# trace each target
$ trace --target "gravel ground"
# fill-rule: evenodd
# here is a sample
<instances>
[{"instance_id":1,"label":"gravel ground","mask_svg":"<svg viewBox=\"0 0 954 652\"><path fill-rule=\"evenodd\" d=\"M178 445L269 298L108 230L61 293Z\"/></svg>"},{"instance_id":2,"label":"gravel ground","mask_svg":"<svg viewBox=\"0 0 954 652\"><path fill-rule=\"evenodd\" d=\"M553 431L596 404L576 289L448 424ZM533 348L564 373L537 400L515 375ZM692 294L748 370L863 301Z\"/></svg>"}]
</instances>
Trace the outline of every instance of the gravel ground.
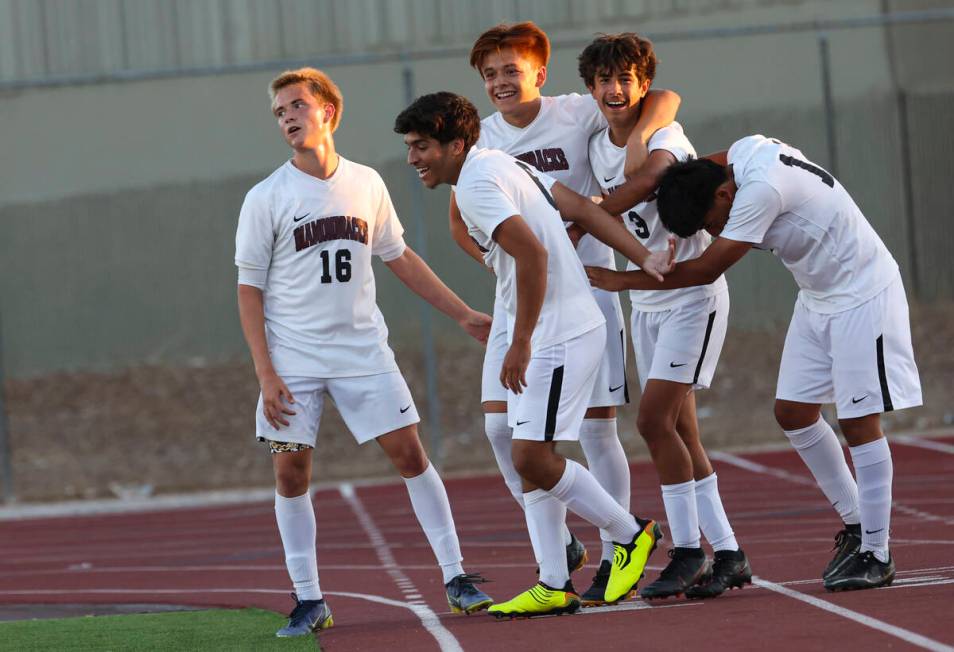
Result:
<instances>
[{"instance_id":1,"label":"gravel ground","mask_svg":"<svg viewBox=\"0 0 954 652\"><path fill-rule=\"evenodd\" d=\"M110 374L58 374L33 379L8 381L5 386L9 422L15 493L21 502L266 486L272 483L270 462L263 446L254 440L252 426L258 388L250 365L245 360L215 365L137 367ZM775 381L784 333L729 333L713 388L698 394L700 423L706 445L716 448L763 443L785 443L772 415ZM493 469L493 454L483 435L483 421L479 407L479 372L482 353L476 345L442 350L439 362L439 379L462 379L441 383L444 470L457 472ZM885 415L886 431L933 428L954 423L954 303L912 308L913 333L926 406ZM386 476L394 472L375 444L357 447L334 408L328 410L322 425L314 475L318 481ZM417 352L398 351L398 358L423 415L422 438L429 443L422 359ZM634 427L639 385L629 378L633 402L621 412L620 435L629 456L644 456L647 452Z\"/></svg>"}]
</instances>

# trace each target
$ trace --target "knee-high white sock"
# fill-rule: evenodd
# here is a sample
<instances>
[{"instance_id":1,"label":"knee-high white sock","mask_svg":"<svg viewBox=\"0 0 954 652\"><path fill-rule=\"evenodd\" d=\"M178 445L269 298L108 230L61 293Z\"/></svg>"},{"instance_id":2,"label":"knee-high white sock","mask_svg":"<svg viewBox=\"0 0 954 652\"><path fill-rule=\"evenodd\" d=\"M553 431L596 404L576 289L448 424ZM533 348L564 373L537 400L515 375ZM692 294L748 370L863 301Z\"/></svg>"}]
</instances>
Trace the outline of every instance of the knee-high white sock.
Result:
<instances>
[{"instance_id":1,"label":"knee-high white sock","mask_svg":"<svg viewBox=\"0 0 954 652\"><path fill-rule=\"evenodd\" d=\"M561 589L569 579L566 557L566 551L561 532L566 514L566 506L541 488L524 494L525 514L528 527L534 534L540 554L539 567L540 581L555 589Z\"/></svg>"},{"instance_id":2,"label":"knee-high white sock","mask_svg":"<svg viewBox=\"0 0 954 652\"><path fill-rule=\"evenodd\" d=\"M597 527L606 530L615 542L629 543L639 530L634 517L616 502L600 485L588 470L574 461L567 459L563 476L548 492L566 505L567 508Z\"/></svg>"},{"instance_id":3,"label":"knee-high white sock","mask_svg":"<svg viewBox=\"0 0 954 652\"><path fill-rule=\"evenodd\" d=\"M275 508L276 518L285 554L285 563L296 594L299 600L322 600L318 574L316 548L316 522L315 513L309 493L295 497L285 497L275 493Z\"/></svg>"},{"instance_id":4,"label":"knee-high white sock","mask_svg":"<svg viewBox=\"0 0 954 652\"><path fill-rule=\"evenodd\" d=\"M519 505L524 508L524 497L521 478L514 466L512 459L512 430L508 425L506 413L485 413L485 431L495 456L499 468L506 484L512 495ZM564 521L561 525L562 537L565 545L570 544L571 536L566 524L564 515ZM533 531L530 529L531 542L534 547L534 555L538 565L540 564L540 558L535 544Z\"/></svg>"},{"instance_id":5,"label":"knee-high white sock","mask_svg":"<svg viewBox=\"0 0 954 652\"><path fill-rule=\"evenodd\" d=\"M664 505L674 546L686 548L700 548L699 522L696 502L695 487L695 480L690 480L682 483L661 486Z\"/></svg>"},{"instance_id":6,"label":"knee-high white sock","mask_svg":"<svg viewBox=\"0 0 954 652\"><path fill-rule=\"evenodd\" d=\"M858 524L860 520L858 505L858 488L847 465L843 451L837 437L832 429L820 416L817 421L809 427L785 432L791 443L813 475L824 494L846 524Z\"/></svg>"},{"instance_id":7,"label":"knee-high white sock","mask_svg":"<svg viewBox=\"0 0 954 652\"><path fill-rule=\"evenodd\" d=\"M695 495L700 529L714 551L729 550L735 551L739 549L737 541L724 509L718 487L717 474L715 472L701 480L695 481Z\"/></svg>"},{"instance_id":8,"label":"knee-high white sock","mask_svg":"<svg viewBox=\"0 0 954 652\"><path fill-rule=\"evenodd\" d=\"M429 464L426 470L416 477L404 479L415 514L428 540L442 571L445 585L454 577L463 573L461 551L445 487L433 465Z\"/></svg>"},{"instance_id":9,"label":"knee-high white sock","mask_svg":"<svg viewBox=\"0 0 954 652\"><path fill-rule=\"evenodd\" d=\"M862 536L861 551L873 551L876 557L883 562L888 562L888 548L892 495L893 465L890 449L886 439L882 438L875 441L849 448L858 481Z\"/></svg>"},{"instance_id":10,"label":"knee-high white sock","mask_svg":"<svg viewBox=\"0 0 954 652\"><path fill-rule=\"evenodd\" d=\"M617 433L617 422L615 418L607 419L584 419L580 432L580 441L590 472L607 492L628 512L630 511L630 473L629 464ZM612 539L607 531L601 529L602 553L601 559L608 560L613 559L613 550Z\"/></svg>"}]
</instances>

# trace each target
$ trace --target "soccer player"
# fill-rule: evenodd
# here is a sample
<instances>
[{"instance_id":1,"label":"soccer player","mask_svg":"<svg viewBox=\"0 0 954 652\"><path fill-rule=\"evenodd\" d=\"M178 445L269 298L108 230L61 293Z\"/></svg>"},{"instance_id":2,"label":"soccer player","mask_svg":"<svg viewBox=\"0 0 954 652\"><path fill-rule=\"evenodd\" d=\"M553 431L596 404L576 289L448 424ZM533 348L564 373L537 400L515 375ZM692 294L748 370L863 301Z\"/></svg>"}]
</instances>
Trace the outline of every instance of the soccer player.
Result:
<instances>
[{"instance_id":1,"label":"soccer player","mask_svg":"<svg viewBox=\"0 0 954 652\"><path fill-rule=\"evenodd\" d=\"M551 47L546 34L531 21L514 24L500 24L484 32L471 47L470 64L480 74L487 96L498 111L483 120L478 147L500 149L585 196L598 196L599 188L590 169L587 150L589 137L607 124L590 95L541 96L541 90L546 81ZM625 376L625 326L618 295L590 288L606 321L608 335L597 379L579 438L589 467L602 486L628 511L630 500L630 478L628 462L617 433L616 407L629 402ZM482 371L482 403L485 414L485 429L505 481L516 501L522 505L521 479L510 461L511 430L507 423L506 394L497 379L507 347L506 327L500 296L495 298L494 321ZM674 120L680 97L671 91L653 91L647 99L628 150L635 161L645 158L645 143L650 133ZM609 246L573 228L579 258L587 265L613 266L615 256ZM456 242L477 261L483 263L482 255L470 238L452 193L450 211L451 232ZM585 564L588 555L582 544L564 527L568 566L572 572ZM608 532L602 532L601 565L610 561L614 550ZM614 206L610 200L606 210L617 213L633 204Z\"/></svg>"},{"instance_id":2,"label":"soccer player","mask_svg":"<svg viewBox=\"0 0 954 652\"><path fill-rule=\"evenodd\" d=\"M728 286L721 275L710 284L675 290L631 290L631 331L642 392L637 425L648 446L661 481L662 494L674 547L670 551L671 560L657 580L640 590L643 598L662 598L686 593L690 597L710 597L751 582L751 569L736 540L723 508L715 474L700 440L694 390L709 387L724 342L729 306ZM599 36L579 56L579 73L610 126L591 137L588 151L592 168L604 194L612 197L624 179L625 146L640 115L641 105L655 75L657 61L651 42L632 33ZM671 235L659 221L653 194L664 171L676 162L695 158L695 150L677 122L656 131L648 142L648 159L633 178L641 201L625 212L623 220L632 235L650 250L665 247ZM701 231L678 244L677 261L698 257L712 239ZM700 527L715 551L711 578L705 554L700 545ZM591 596L583 595L584 605L603 603L596 589ZM609 563L602 562L594 586L609 573Z\"/></svg>"},{"instance_id":3,"label":"soccer player","mask_svg":"<svg viewBox=\"0 0 954 652\"><path fill-rule=\"evenodd\" d=\"M670 251L651 254L596 204L502 151L475 147L481 127L476 108L463 97L447 92L421 96L396 118L395 131L403 135L408 149L408 163L416 168L425 187L456 183L457 201L468 230L496 274L497 288L507 319L509 344L497 379L507 390L507 411L513 431L512 461L522 480L522 495L528 527L540 555L539 584L490 610L499 617L571 613L580 607L580 599L570 582L562 533L567 508L609 533L615 543L614 560L605 593L606 602L615 602L631 594L660 535L656 522L634 518L599 483L586 468L557 454L555 442L577 440L605 345L605 320L587 286L585 274L560 218L577 220L592 234L618 249L658 278L672 266Z\"/></svg>"},{"instance_id":4,"label":"soccer player","mask_svg":"<svg viewBox=\"0 0 954 652\"><path fill-rule=\"evenodd\" d=\"M800 151L777 140L757 135L740 139L727 151L702 159L674 165L664 174L657 196L660 218L669 230L685 239L704 229L717 238L698 259L680 262L661 285L669 289L710 284L752 248L772 251L792 273L800 289L782 353L775 404L775 418L845 524L836 536L836 553L823 572L824 587L831 591L888 586L893 580L896 568L888 547L893 469L890 450L880 426L880 413L922 404L921 390L911 342L907 303L897 263L842 185L830 173L807 159ZM592 282L606 289L645 289L660 286L645 273L589 269ZM821 404L835 401L841 430L847 441L857 480L853 479L834 431L820 416Z\"/></svg>"},{"instance_id":5,"label":"soccer player","mask_svg":"<svg viewBox=\"0 0 954 652\"><path fill-rule=\"evenodd\" d=\"M448 289L403 240L403 231L383 182L376 171L336 154L333 135L342 114L342 96L333 81L320 70L304 68L279 74L270 84L271 109L293 157L249 191L242 207L237 228L235 261L238 268L238 299L240 319L261 388L256 417L256 436L271 449L276 483L275 510L287 566L296 594L296 606L278 636L296 636L332 626L331 612L321 595L316 556L316 519L309 492L312 454L326 394L332 399L358 443L375 440L387 454L405 482L416 515L441 568L449 602L454 611L472 612L488 607L493 601L473 585L482 578L464 573L458 539L445 488L421 445L417 432L418 412L387 342L387 328L376 304L371 255L377 255L405 285L454 320L479 341L486 341L491 317L473 310Z\"/></svg>"}]
</instances>

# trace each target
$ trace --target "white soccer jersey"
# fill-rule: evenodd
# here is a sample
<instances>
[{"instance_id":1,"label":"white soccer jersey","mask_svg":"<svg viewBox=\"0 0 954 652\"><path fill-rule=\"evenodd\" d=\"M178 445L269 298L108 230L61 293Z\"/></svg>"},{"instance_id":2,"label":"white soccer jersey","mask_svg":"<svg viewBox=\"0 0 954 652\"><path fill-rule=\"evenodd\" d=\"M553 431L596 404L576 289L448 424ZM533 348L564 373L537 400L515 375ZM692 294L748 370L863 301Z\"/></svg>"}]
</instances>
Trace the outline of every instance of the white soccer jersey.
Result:
<instances>
[{"instance_id":1,"label":"white soccer jersey","mask_svg":"<svg viewBox=\"0 0 954 652\"><path fill-rule=\"evenodd\" d=\"M400 256L405 250L403 232L382 179L375 170L339 157L339 167L328 180L320 180L299 170L289 161L249 191L242 207L237 228L235 263L241 269L267 274L263 285L266 334L273 366L279 375L324 378L368 375L395 371L397 367L387 341L388 330L376 303L375 284L371 263L372 253L387 262Z\"/></svg>"},{"instance_id":2,"label":"white soccer jersey","mask_svg":"<svg viewBox=\"0 0 954 652\"><path fill-rule=\"evenodd\" d=\"M507 311L509 332L512 336L517 304L516 271L514 259L497 244L492 236L498 226L512 216L520 215L547 251L547 286L543 306L532 336L531 345L534 350L566 341L602 325L605 320L591 293L583 267L566 233L549 191L556 180L535 170L527 164L499 151L474 147L467 156L456 186L457 203L470 234L485 253L485 262L493 268L497 276L497 289Z\"/></svg>"},{"instance_id":3,"label":"white soccer jersey","mask_svg":"<svg viewBox=\"0 0 954 652\"><path fill-rule=\"evenodd\" d=\"M613 144L607 128L592 136L589 147L590 161L595 176L605 194L611 193L625 181L624 174L626 148ZM727 291L727 284L723 275L709 285L667 290L630 290L630 296L634 309L642 311L660 311ZM666 249L671 234L659 219L654 193L649 199L623 213L624 222L630 232L649 250L656 251ZM674 122L668 126L657 131L651 138L648 144L649 151L662 150L669 151L680 163L696 156L696 152L678 123ZM688 239L676 238L676 261L683 261L699 257L713 239L704 231L700 231ZM640 268L630 261L626 269L633 270Z\"/></svg>"},{"instance_id":4,"label":"white soccer jersey","mask_svg":"<svg viewBox=\"0 0 954 652\"><path fill-rule=\"evenodd\" d=\"M777 140L755 135L734 142L728 153L728 163L733 166L734 180L738 187L727 223L720 237L750 243L758 248L771 250L792 273L800 289L799 298L809 309L819 313L836 313L864 303L886 288L898 275L898 265L881 240L842 185L828 172L811 162L798 150Z\"/></svg>"},{"instance_id":5,"label":"white soccer jersey","mask_svg":"<svg viewBox=\"0 0 954 652\"><path fill-rule=\"evenodd\" d=\"M599 187L591 172L588 157L588 142L591 135L608 124L591 95L571 94L541 97L540 111L531 123L522 129L508 124L499 111L481 121L481 131L477 147L501 150L527 163L584 196L598 196ZM588 234L578 242L577 254L585 266L615 267L613 249Z\"/></svg>"}]
</instances>

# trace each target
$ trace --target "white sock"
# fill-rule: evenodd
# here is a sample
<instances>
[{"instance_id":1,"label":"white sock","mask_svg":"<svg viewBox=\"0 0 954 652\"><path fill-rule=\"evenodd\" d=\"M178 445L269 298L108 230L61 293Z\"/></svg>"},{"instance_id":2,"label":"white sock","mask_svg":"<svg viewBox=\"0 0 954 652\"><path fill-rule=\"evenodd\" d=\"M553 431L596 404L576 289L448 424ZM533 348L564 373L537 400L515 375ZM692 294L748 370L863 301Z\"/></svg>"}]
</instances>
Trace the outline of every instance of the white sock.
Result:
<instances>
[{"instance_id":1,"label":"white sock","mask_svg":"<svg viewBox=\"0 0 954 652\"><path fill-rule=\"evenodd\" d=\"M276 518L285 554L285 563L298 600L322 600L318 574L316 548L316 521L314 509L309 492L297 497L285 497L275 493L275 508Z\"/></svg>"},{"instance_id":2,"label":"white sock","mask_svg":"<svg viewBox=\"0 0 954 652\"><path fill-rule=\"evenodd\" d=\"M566 551L560 531L566 516L566 506L541 488L524 494L525 514L528 527L536 538L541 557L539 564L539 579L552 588L561 589L569 579L566 557Z\"/></svg>"},{"instance_id":3,"label":"white sock","mask_svg":"<svg viewBox=\"0 0 954 652\"><path fill-rule=\"evenodd\" d=\"M685 548L700 548L699 521L696 503L695 486L695 481L691 480L681 483L661 486L664 505L674 546Z\"/></svg>"},{"instance_id":4,"label":"white sock","mask_svg":"<svg viewBox=\"0 0 954 652\"><path fill-rule=\"evenodd\" d=\"M428 540L442 571L445 584L458 575L463 574L461 551L445 487L433 465L429 464L426 470L416 477L404 479L415 514Z\"/></svg>"},{"instance_id":5,"label":"white sock","mask_svg":"<svg viewBox=\"0 0 954 652\"><path fill-rule=\"evenodd\" d=\"M567 508L600 529L605 529L616 542L629 543L639 530L634 517L617 503L599 484L586 468L572 460L567 459L564 473L560 480L548 492L566 505Z\"/></svg>"},{"instance_id":6,"label":"white sock","mask_svg":"<svg viewBox=\"0 0 954 652\"><path fill-rule=\"evenodd\" d=\"M887 562L889 557L888 548L892 495L893 463L887 439L881 438L859 446L849 448L858 482L862 535L861 551L872 551L880 561Z\"/></svg>"},{"instance_id":7,"label":"white sock","mask_svg":"<svg viewBox=\"0 0 954 652\"><path fill-rule=\"evenodd\" d=\"M617 433L617 422L615 418L605 419L584 419L580 432L580 443L586 458L589 470L603 488L629 513L630 507L630 467ZM600 533L602 544L602 559L609 560L613 559L613 548L612 539L607 531L601 529Z\"/></svg>"},{"instance_id":8,"label":"white sock","mask_svg":"<svg viewBox=\"0 0 954 652\"><path fill-rule=\"evenodd\" d=\"M695 481L695 494L699 523L702 532L714 551L729 550L735 551L739 549L737 541L724 509L718 487L717 474L715 472L701 480Z\"/></svg>"},{"instance_id":9,"label":"white sock","mask_svg":"<svg viewBox=\"0 0 954 652\"><path fill-rule=\"evenodd\" d=\"M485 431L495 456L499 468L506 484L512 495L523 510L525 508L521 477L515 468L512 459L512 430L508 425L506 413L485 413ZM564 546L571 542L571 535L565 523L565 509L564 517L561 527ZM538 566L540 565L540 557L533 531L529 530L531 544L534 550L534 556ZM528 529L530 524L528 519Z\"/></svg>"},{"instance_id":10,"label":"white sock","mask_svg":"<svg viewBox=\"0 0 954 652\"><path fill-rule=\"evenodd\" d=\"M791 443L813 475L824 494L846 524L858 524L860 520L857 486L848 467L839 441L831 427L820 417L814 424L806 428L785 432Z\"/></svg>"}]
</instances>

